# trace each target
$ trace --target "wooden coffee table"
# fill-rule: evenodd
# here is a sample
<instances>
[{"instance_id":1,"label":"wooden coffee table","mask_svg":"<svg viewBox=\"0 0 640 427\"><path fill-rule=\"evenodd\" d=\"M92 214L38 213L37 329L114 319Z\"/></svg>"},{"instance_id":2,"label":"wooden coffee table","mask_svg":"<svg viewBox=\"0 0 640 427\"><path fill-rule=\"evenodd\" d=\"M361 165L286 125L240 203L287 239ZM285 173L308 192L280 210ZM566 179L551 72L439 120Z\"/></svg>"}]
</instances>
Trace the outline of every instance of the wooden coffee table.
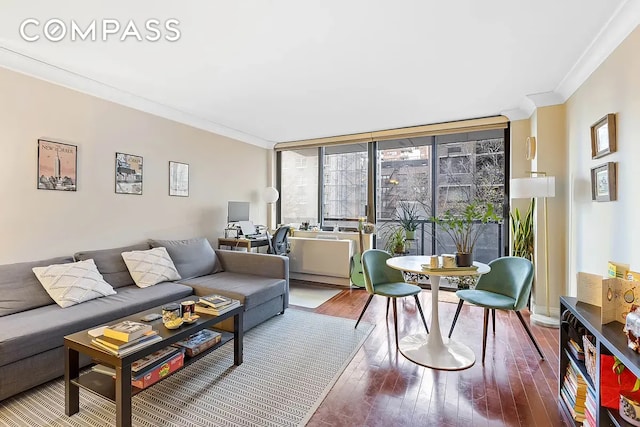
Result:
<instances>
[{"instance_id":1,"label":"wooden coffee table","mask_svg":"<svg viewBox=\"0 0 640 427\"><path fill-rule=\"evenodd\" d=\"M65 413L69 416L79 412L79 389L83 388L102 396L116 404L116 423L118 427L131 425L131 397L142 390L131 386L132 373L131 366L133 362L152 353L186 338L193 334L228 318L234 317L234 333L222 331L222 338L221 342L191 358L185 357L184 366L193 363L230 340L234 339L234 365L243 364L243 315L244 307L241 305L219 316L198 313L200 317L194 324L183 324L178 330L170 330L164 327L161 319L149 322L163 339L124 357L116 356L91 345L92 338L88 333L89 329L64 337L65 363ZM116 372L115 382L109 375L91 371L80 375L79 358L80 352L103 364L113 367ZM109 324L114 324L123 320L139 321L142 316L151 313L161 313L161 306L109 322Z\"/></svg>"}]
</instances>

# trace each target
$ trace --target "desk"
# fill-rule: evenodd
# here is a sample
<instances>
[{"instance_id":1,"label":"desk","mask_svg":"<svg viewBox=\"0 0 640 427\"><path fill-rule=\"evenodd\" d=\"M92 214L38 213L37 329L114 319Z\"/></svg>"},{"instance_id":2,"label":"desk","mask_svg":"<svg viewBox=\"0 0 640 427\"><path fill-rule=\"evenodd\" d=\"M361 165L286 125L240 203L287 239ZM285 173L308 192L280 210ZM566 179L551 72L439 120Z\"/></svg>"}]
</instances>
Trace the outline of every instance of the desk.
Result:
<instances>
[{"instance_id":1,"label":"desk","mask_svg":"<svg viewBox=\"0 0 640 427\"><path fill-rule=\"evenodd\" d=\"M264 246L269 246L269 243L267 239L257 239L235 238L218 238L218 249L221 249L221 246L229 246L232 250L235 248L246 248L249 253L252 248L258 248Z\"/></svg>"},{"instance_id":2,"label":"desk","mask_svg":"<svg viewBox=\"0 0 640 427\"><path fill-rule=\"evenodd\" d=\"M445 271L438 271L423 269L421 264L429 264L430 256L407 256L391 258L386 261L389 267L399 270L415 273L425 274L430 276L432 296L432 317L429 335L423 333L406 336L400 340L399 345L400 352L408 359L420 365L435 369L448 370L461 370L471 367L475 362L475 355L469 347L461 343L442 337L439 324L438 305L438 296L440 277L445 276L479 275L488 273L491 269L488 265L477 262L473 264L479 268L476 270L462 269L449 269Z\"/></svg>"}]
</instances>

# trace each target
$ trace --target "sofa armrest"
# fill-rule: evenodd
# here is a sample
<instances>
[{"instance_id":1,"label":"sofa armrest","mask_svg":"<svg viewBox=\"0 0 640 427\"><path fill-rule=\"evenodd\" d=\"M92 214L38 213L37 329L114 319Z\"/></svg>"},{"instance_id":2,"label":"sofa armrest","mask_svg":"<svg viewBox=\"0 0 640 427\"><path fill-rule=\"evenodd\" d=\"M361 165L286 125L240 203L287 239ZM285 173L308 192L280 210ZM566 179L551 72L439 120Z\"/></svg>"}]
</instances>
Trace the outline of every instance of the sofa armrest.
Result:
<instances>
[{"instance_id":1,"label":"sofa armrest","mask_svg":"<svg viewBox=\"0 0 640 427\"><path fill-rule=\"evenodd\" d=\"M275 255L260 253L244 252L224 250L215 250L218 257L224 270L229 272L242 273L275 278L284 279L287 284L287 289L289 282L289 259L284 256Z\"/></svg>"}]
</instances>

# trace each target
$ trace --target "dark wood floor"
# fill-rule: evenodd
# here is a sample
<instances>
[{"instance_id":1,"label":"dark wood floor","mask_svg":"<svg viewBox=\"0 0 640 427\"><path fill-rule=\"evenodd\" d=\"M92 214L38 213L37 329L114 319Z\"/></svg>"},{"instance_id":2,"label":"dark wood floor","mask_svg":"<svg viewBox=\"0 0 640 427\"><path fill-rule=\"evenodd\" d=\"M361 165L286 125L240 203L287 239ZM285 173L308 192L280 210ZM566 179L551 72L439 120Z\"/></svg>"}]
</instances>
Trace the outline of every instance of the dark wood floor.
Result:
<instances>
[{"instance_id":1,"label":"dark wood floor","mask_svg":"<svg viewBox=\"0 0 640 427\"><path fill-rule=\"evenodd\" d=\"M417 365L404 358L395 348L392 316L385 320L385 298L375 296L363 320L377 325L311 419L307 426L327 427L332 426L559 426L564 425L557 402L559 330L532 326L532 331L546 356L545 361L541 360L513 312L498 311L496 315L496 335L489 332L485 365L481 364L483 310L478 307L464 305L452 338L465 343L473 349L478 360L467 370L451 372L434 370ZM297 308L356 320L369 294L362 289L345 290L316 309ZM405 299L398 304L398 318L400 337L415 332L424 332L413 300ZM439 302L441 330L448 332L456 307L454 303ZM420 296L421 304L430 323L431 292L423 291ZM529 323L529 314L525 309L524 318Z\"/></svg>"}]
</instances>

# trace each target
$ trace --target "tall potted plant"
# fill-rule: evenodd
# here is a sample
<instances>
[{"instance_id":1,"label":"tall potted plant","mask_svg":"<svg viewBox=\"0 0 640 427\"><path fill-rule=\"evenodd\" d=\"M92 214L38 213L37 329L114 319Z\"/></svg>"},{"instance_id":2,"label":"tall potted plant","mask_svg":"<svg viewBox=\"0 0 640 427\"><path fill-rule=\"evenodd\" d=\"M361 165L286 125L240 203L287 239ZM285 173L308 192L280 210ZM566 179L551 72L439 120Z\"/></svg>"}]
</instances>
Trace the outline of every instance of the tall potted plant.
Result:
<instances>
[{"instance_id":1,"label":"tall potted plant","mask_svg":"<svg viewBox=\"0 0 640 427\"><path fill-rule=\"evenodd\" d=\"M452 240L456 248L456 265L460 267L467 267L473 265L473 252L476 242L488 223L492 221L498 222L500 218L495 213L493 204L475 201L470 203L459 213L454 213L449 210L445 211L440 217L433 217L432 220L438 225L440 230L444 231Z\"/></svg>"},{"instance_id":2,"label":"tall potted plant","mask_svg":"<svg viewBox=\"0 0 640 427\"><path fill-rule=\"evenodd\" d=\"M399 209L396 214L397 220L405 231L405 236L407 240L415 240L415 232L419 224L420 218L419 205L416 203L405 201L400 201L398 205Z\"/></svg>"},{"instance_id":3,"label":"tall potted plant","mask_svg":"<svg viewBox=\"0 0 640 427\"><path fill-rule=\"evenodd\" d=\"M534 260L534 230L533 215L535 207L535 199L531 199L531 202L527 211L523 217L520 212L516 207L510 214L512 237L512 255L528 259L533 262Z\"/></svg>"}]
</instances>

